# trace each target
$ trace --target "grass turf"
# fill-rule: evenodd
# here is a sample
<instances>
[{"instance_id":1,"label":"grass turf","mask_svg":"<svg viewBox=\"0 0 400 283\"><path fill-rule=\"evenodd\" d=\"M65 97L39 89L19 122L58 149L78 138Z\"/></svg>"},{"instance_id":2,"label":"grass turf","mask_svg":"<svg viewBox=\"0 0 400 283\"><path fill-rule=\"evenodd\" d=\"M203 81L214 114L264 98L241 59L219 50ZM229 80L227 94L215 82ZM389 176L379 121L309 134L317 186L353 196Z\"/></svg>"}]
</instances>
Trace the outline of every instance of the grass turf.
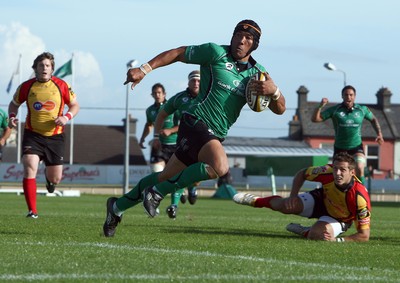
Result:
<instances>
[{"instance_id":1,"label":"grass turf","mask_svg":"<svg viewBox=\"0 0 400 283\"><path fill-rule=\"evenodd\" d=\"M161 214L153 219L148 218L140 205L126 212L114 238L102 237L102 227L105 217L105 203L108 196L86 195L76 198L38 196L39 219L25 219L26 207L24 197L11 194L2 194L0 198L1 227L0 232L0 281L31 282L251 282L321 282L325 281L346 282L398 282L400 277L399 255L400 251L400 220L400 203L373 203L371 240L366 243L344 243L308 241L286 231L285 227L290 221L309 225L314 221L291 215L285 215L266 209L259 209L238 205L229 200L221 200L206 198L199 199L195 205L181 204L176 221L169 219L164 212L169 203L169 196L160 206ZM354 233L354 227L346 233Z\"/></svg>"}]
</instances>

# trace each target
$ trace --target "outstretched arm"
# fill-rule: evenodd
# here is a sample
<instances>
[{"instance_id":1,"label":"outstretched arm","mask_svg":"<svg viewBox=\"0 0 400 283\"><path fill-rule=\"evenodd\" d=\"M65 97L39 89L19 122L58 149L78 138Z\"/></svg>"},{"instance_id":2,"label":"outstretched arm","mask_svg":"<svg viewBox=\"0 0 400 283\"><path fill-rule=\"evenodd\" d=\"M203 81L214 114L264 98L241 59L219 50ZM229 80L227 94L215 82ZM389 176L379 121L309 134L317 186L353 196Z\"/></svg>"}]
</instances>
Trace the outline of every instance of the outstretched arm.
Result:
<instances>
[{"instance_id":1,"label":"outstretched arm","mask_svg":"<svg viewBox=\"0 0 400 283\"><path fill-rule=\"evenodd\" d=\"M297 197L298 194L305 181L304 175L306 169L301 169L303 170L298 171L294 178L293 178L291 191L290 193L290 197Z\"/></svg>"},{"instance_id":2,"label":"outstretched arm","mask_svg":"<svg viewBox=\"0 0 400 283\"><path fill-rule=\"evenodd\" d=\"M357 233L347 236L340 238L336 238L335 240L337 241L341 241L341 239L346 242L364 242L369 241L370 233L370 229L358 229Z\"/></svg>"},{"instance_id":3,"label":"outstretched arm","mask_svg":"<svg viewBox=\"0 0 400 283\"><path fill-rule=\"evenodd\" d=\"M144 127L141 138L140 139L139 144L142 149L145 149L146 148L144 144L146 138L149 134L153 127L153 125L151 123L147 122L144 126Z\"/></svg>"},{"instance_id":4,"label":"outstretched arm","mask_svg":"<svg viewBox=\"0 0 400 283\"><path fill-rule=\"evenodd\" d=\"M322 122L323 120L321 116L321 111L323 107L325 107L328 102L329 102L327 98L323 98L321 101L319 106L315 109L311 119L313 123L314 122Z\"/></svg>"},{"instance_id":5,"label":"outstretched arm","mask_svg":"<svg viewBox=\"0 0 400 283\"><path fill-rule=\"evenodd\" d=\"M372 120L371 119L371 123L374 129L377 134L376 140L375 141L380 145L384 143L384 140L382 134L380 125L376 117L374 116Z\"/></svg>"},{"instance_id":6,"label":"outstretched arm","mask_svg":"<svg viewBox=\"0 0 400 283\"><path fill-rule=\"evenodd\" d=\"M131 82L132 83L131 88L132 89L143 79L146 74L157 68L172 64L179 61L184 62L185 57L184 57L186 46L182 46L177 48L162 52L147 63L143 64L138 68L133 68L128 70L126 80L123 85L125 85Z\"/></svg>"}]
</instances>

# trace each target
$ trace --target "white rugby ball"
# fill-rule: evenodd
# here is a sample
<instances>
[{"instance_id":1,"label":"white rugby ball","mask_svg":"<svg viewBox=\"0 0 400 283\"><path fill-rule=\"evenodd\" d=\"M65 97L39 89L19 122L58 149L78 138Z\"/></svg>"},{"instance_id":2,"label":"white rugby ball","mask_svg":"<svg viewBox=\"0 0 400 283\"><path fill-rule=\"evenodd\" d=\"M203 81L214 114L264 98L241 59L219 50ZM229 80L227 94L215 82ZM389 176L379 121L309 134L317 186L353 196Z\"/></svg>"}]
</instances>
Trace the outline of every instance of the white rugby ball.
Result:
<instances>
[{"instance_id":1,"label":"white rugby ball","mask_svg":"<svg viewBox=\"0 0 400 283\"><path fill-rule=\"evenodd\" d=\"M270 102L270 97L264 95L260 95L255 91L251 91L249 87L249 85L252 81L256 80L265 81L266 77L265 73L261 72L259 72L251 76L247 84L245 92L246 100L248 105L253 111L258 112L264 111L268 106Z\"/></svg>"}]
</instances>

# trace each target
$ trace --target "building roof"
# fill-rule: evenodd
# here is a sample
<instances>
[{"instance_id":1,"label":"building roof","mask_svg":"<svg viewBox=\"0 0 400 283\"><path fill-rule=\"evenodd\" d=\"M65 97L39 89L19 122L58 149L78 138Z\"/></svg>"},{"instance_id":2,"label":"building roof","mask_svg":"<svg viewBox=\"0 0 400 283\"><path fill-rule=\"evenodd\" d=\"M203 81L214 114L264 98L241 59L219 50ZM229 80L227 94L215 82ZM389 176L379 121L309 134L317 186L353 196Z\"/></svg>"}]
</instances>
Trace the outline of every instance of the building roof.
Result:
<instances>
[{"instance_id":1,"label":"building roof","mask_svg":"<svg viewBox=\"0 0 400 283\"><path fill-rule=\"evenodd\" d=\"M97 164L120 165L124 164L125 148L125 135L124 126L91 125L83 124L77 124L72 128L74 129L73 160L73 164ZM136 137L131 131L129 146L130 157L129 159L130 165L145 165L147 164ZM66 145L65 160L67 164L70 159L70 124L67 124L65 129L66 137Z\"/></svg>"},{"instance_id":2,"label":"building roof","mask_svg":"<svg viewBox=\"0 0 400 283\"><path fill-rule=\"evenodd\" d=\"M304 156L332 156L333 152L332 149L321 149L311 148L306 142L287 139L288 138L265 138L243 137L227 137L223 144L225 151L227 155L244 156L254 156L258 157L275 156L297 156L295 157Z\"/></svg>"}]
</instances>

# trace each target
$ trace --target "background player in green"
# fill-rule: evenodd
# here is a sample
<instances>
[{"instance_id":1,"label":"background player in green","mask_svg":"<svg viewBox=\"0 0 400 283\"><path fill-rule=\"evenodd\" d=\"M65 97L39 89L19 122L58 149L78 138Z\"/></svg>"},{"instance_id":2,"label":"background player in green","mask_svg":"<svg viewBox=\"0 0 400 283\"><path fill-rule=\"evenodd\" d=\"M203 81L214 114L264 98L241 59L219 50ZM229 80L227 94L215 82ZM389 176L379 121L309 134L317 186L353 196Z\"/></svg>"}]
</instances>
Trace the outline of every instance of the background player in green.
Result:
<instances>
[{"instance_id":1,"label":"background player in green","mask_svg":"<svg viewBox=\"0 0 400 283\"><path fill-rule=\"evenodd\" d=\"M157 148L152 147L151 151L150 162L151 172L159 172L163 170L166 164L176 149L176 145L179 117L175 114L167 116L162 125L163 132L164 134L160 137L160 141L163 147ZM167 101L165 87L161 83L157 83L152 86L152 92L151 94L155 102L146 109L146 120L140 141L141 148L145 149L144 143L146 138L150 133L154 126L158 114L160 110Z\"/></svg>"},{"instance_id":2,"label":"background player in green","mask_svg":"<svg viewBox=\"0 0 400 283\"><path fill-rule=\"evenodd\" d=\"M164 196L198 181L213 179L223 176L229 171L228 159L223 147L222 143L228 132L239 116L242 108L246 104L245 89L250 77L259 72L265 72L267 80L263 81L253 80L249 86L250 90L272 98L268 108L274 113L280 115L284 113L286 109L285 99L277 86L261 64L257 63L251 54L258 46L261 35L261 28L253 20L243 20L236 25L229 45L218 45L214 43L207 43L199 45L183 46L163 52L138 68L129 69L125 84L132 83L132 89L150 72L154 69L178 62L200 65L201 82L198 102L188 109L182 117L179 127L177 149L162 172L151 174L141 179L131 191L119 198L112 197L107 200L106 206L107 210L103 230L105 237L113 236L125 210L142 202L146 213L153 218L160 203ZM269 112L265 112L264 124Z\"/></svg>"},{"instance_id":3,"label":"background player in green","mask_svg":"<svg viewBox=\"0 0 400 283\"><path fill-rule=\"evenodd\" d=\"M153 146L157 149L162 147L161 143L159 139L160 138L167 134L162 127L166 118L173 114L175 114L180 118L185 110L189 109L190 106L196 101L195 99L199 93L200 83L200 72L197 70L191 72L188 76L188 87L183 91L178 93L172 97L164 104L162 108L159 112L156 119L154 127L154 135ZM177 214L177 210L179 201L181 197L184 192L184 187L171 194L171 205L167 207L167 213L169 217L175 219ZM197 197L197 191L195 185L198 184L193 184L188 187L188 199L190 204L195 204Z\"/></svg>"},{"instance_id":4,"label":"background player in green","mask_svg":"<svg viewBox=\"0 0 400 283\"><path fill-rule=\"evenodd\" d=\"M2 152L3 148L5 145L8 138L9 138L11 134L11 130L8 126L9 122L8 120L8 116L4 110L0 109L0 163L2 160Z\"/></svg>"},{"instance_id":5,"label":"background player in green","mask_svg":"<svg viewBox=\"0 0 400 283\"><path fill-rule=\"evenodd\" d=\"M377 119L366 105L355 104L356 90L353 86L347 85L342 90L342 96L343 102L334 106L328 108L321 113L321 109L326 106L329 102L327 98L323 98L318 108L314 112L312 118L312 122L322 122L328 119L332 119L335 132L334 155L339 152L346 152L353 156L357 164L357 175L364 185L365 182L364 169L366 165L366 160L362 140L361 129L364 118L370 122L377 134L376 141L380 146L384 141L382 134L380 125Z\"/></svg>"},{"instance_id":6,"label":"background player in green","mask_svg":"<svg viewBox=\"0 0 400 283\"><path fill-rule=\"evenodd\" d=\"M170 157L175 152L179 119L178 115L173 113L172 115L167 115L160 126L163 130L163 134L159 139L157 134L157 138L160 143L160 147L151 146L150 161L150 167L152 172L159 172L163 170ZM167 100L165 87L161 83L157 83L152 86L152 90L151 94L155 102L146 109L146 120L140 140L140 146L144 149L146 148L144 144L146 138L150 133L155 123L158 114ZM150 143L152 146L154 139Z\"/></svg>"}]
</instances>

